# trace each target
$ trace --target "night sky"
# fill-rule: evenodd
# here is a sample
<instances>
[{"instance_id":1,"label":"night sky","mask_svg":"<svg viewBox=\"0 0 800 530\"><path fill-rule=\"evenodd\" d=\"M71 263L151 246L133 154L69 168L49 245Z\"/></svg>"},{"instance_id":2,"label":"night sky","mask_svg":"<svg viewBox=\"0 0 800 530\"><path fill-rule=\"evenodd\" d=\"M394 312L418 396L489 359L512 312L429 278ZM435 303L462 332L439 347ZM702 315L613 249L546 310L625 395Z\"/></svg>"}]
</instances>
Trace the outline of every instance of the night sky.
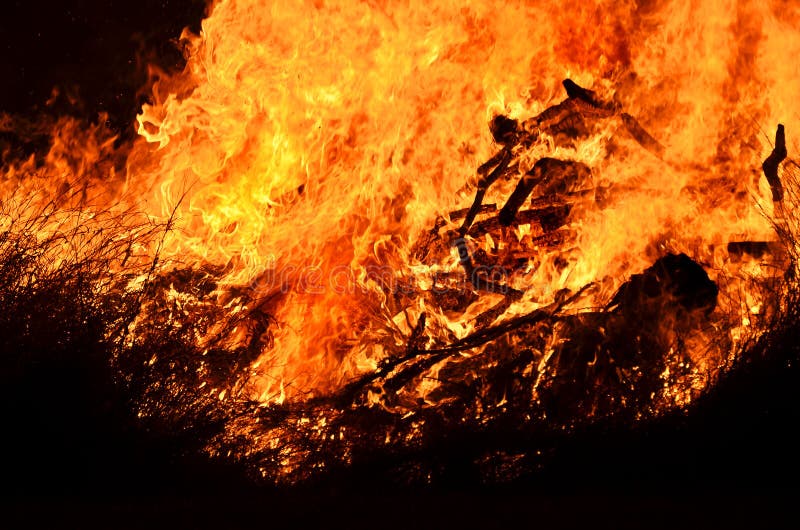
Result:
<instances>
[{"instance_id":1,"label":"night sky","mask_svg":"<svg viewBox=\"0 0 800 530\"><path fill-rule=\"evenodd\" d=\"M55 112L77 114L92 120L101 112L107 112L114 127L121 129L129 128L144 96L140 90L147 84L146 65L152 63L166 69L182 68L183 61L177 41L184 26L197 30L205 11L205 0L64 0L57 2L50 0L14 0L4 3L0 20L0 111L28 114L40 109L49 98L54 87L77 103L68 104L65 97L56 104Z\"/></svg>"}]
</instances>

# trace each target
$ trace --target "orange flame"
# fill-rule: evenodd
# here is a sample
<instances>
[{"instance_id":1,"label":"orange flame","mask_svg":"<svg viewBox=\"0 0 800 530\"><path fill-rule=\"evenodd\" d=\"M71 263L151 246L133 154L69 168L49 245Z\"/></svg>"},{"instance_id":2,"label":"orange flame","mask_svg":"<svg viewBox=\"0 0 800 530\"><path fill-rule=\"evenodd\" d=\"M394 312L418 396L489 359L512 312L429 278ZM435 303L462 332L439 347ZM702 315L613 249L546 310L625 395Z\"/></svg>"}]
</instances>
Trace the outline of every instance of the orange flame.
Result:
<instances>
[{"instance_id":1,"label":"orange flame","mask_svg":"<svg viewBox=\"0 0 800 530\"><path fill-rule=\"evenodd\" d=\"M761 263L732 263L725 244L733 240L770 240L774 232L763 214L774 215L770 189L758 170L771 145L760 129L784 122L789 132L799 130L797 102L800 76L792 58L800 51L800 9L780 1L652 2L491 2L409 1L397 2L218 0L197 35L184 33L189 63L182 74L161 80L137 120L140 139L127 154L125 170L108 162L113 139L101 139L102 131L76 132L69 123L58 123L53 148L41 166L32 160L3 169L4 196L43 184L52 192L90 178L96 194L82 205L142 210L154 221L165 222L175 211L178 221L161 246L162 267L210 265L221 269L216 298L228 317L254 310L269 315L271 326L258 337L260 353L239 396L272 402L323 394L372 369L394 348L402 348L422 312L428 315L427 336L461 338L475 330L475 317L496 304L500 295L483 294L459 310L444 308L429 296L438 277L460 272L457 251L449 247L429 261L415 254L415 243L443 217L442 234L459 226L447 213L470 206L477 178L474 170L498 150L486 125L497 113L524 121L565 98L560 82L567 77L594 90L636 118L665 148L658 157L627 137L620 116L601 121L587 138L564 145L546 135L520 152L519 176L492 187L484 202L503 205L519 179L539 158L552 157L584 162L593 172L578 188L610 191L603 208L595 195L570 213L568 243L555 249L535 245L538 228L524 223L503 237L468 238L470 249L490 252L513 244L523 247L536 263L511 275L508 282L525 293L494 318L496 323L554 302L557 293L595 282L599 287L574 304L573 310L605 305L621 283L666 252L684 252L706 266L713 279L773 275ZM736 342L765 303L741 281L727 281L717 312L738 314L741 323L726 333ZM720 368L729 352L709 353L707 340L699 336L694 360L701 372ZM226 339L231 347L253 339L242 327ZM247 298L234 294L244 286Z\"/></svg>"}]
</instances>

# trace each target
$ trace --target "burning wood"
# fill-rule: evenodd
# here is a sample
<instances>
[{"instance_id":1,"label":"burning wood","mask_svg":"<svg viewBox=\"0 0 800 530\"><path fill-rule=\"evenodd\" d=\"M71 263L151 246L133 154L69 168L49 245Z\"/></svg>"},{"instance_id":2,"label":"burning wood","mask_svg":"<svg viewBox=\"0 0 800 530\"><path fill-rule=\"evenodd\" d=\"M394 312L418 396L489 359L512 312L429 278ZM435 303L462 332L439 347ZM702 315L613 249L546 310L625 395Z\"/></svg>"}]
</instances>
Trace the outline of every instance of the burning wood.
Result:
<instances>
[{"instance_id":1,"label":"burning wood","mask_svg":"<svg viewBox=\"0 0 800 530\"><path fill-rule=\"evenodd\" d=\"M745 255L756 259L760 259L768 255L780 256L785 253L784 245L780 242L776 241L732 241L727 244L727 250L733 259L742 259Z\"/></svg>"},{"instance_id":2,"label":"burning wood","mask_svg":"<svg viewBox=\"0 0 800 530\"><path fill-rule=\"evenodd\" d=\"M586 120L607 119L619 113L619 105L602 101L596 93L581 87L567 78L563 83L568 96L565 101L547 109L537 116L522 123L502 115L496 116L489 125L494 140L503 147L477 169L479 177L473 202L469 209L450 216L452 220L463 217L463 221L457 233L449 233L452 244L456 247L464 272L476 289L518 298L522 295L521 291L489 279L478 273L464 237L480 237L501 227L538 222L545 233L534 238L535 244L556 245L563 243L564 239L547 235L563 226L570 212L569 206L555 206L518 212L537 186L541 193L532 201L541 204L544 196L553 197L553 202L572 193L574 189L591 181L591 170L586 164L546 157L540 159L524 174L496 217L474 224L477 215L496 211L494 205L484 208L483 201L490 187L499 180L508 178L518 172L520 167L518 147L529 147L542 134L578 138L588 133ZM622 121L638 143L647 149L660 155L663 149L638 123L632 116L623 113ZM444 222L438 220L431 232L418 243L414 255L419 259L428 258L428 252Z\"/></svg>"},{"instance_id":3,"label":"burning wood","mask_svg":"<svg viewBox=\"0 0 800 530\"><path fill-rule=\"evenodd\" d=\"M517 299L521 297L523 293L519 290L498 282L486 277L484 273L479 268L474 265L473 261L468 249L464 238L459 237L454 242L459 254L459 260L465 272L467 278L474 287L479 290L511 297Z\"/></svg>"},{"instance_id":4,"label":"burning wood","mask_svg":"<svg viewBox=\"0 0 800 530\"><path fill-rule=\"evenodd\" d=\"M6 157L0 182L0 260L11 278L21 270L28 284L8 297L14 304L50 276L16 261L13 241L47 242L40 262L71 275L70 249L124 250L122 259L105 260L89 291L120 290L111 297L78 299L89 307L128 307L97 332L112 344L120 379L142 389L135 399L142 417L173 426L201 415L213 433L204 438L208 452L242 458L269 479L292 480L378 452L435 446L438 432L487 433L506 423L535 433L608 418L641 419L685 406L712 385L747 341L755 342L784 302L774 292L772 227L751 203L746 186L761 157L748 130L752 110L758 123L775 119L752 91L763 80L725 78L770 55L743 48L697 81L685 49L710 49L707 41L669 51L657 25L554 48L548 33L536 48L510 22L522 16L533 30L561 7L554 5L422 9L406 2L376 10L372 3L296 5L302 14L254 0L217 1L201 35L186 34L188 70L164 78L137 118L139 139L122 147L101 124L84 132L72 121L61 122L47 134L47 155ZM793 183L786 176L784 130L779 126L773 151L762 165L790 248L797 253L791 230ZM553 101L550 83L567 68L593 89L564 79L565 99ZM134 238L173 215L180 222L161 237ZM588 34L597 21L578 31L559 21L559 36ZM642 124L670 138L674 159ZM46 212L19 220L5 213L14 209ZM653 57L671 57L663 76ZM712 29L730 15L719 8ZM488 114L491 137L480 133ZM137 231L126 215L136 209Z\"/></svg>"},{"instance_id":5,"label":"burning wood","mask_svg":"<svg viewBox=\"0 0 800 530\"><path fill-rule=\"evenodd\" d=\"M548 306L490 327L484 328L464 338L442 347L426 348L419 348L422 331L425 325L425 317L421 316L409 339L407 349L404 355L384 361L376 371L350 384L341 395L340 399L363 399L364 393L374 389L376 383L380 382L380 388L396 393L413 379L419 376L434 365L452 356L456 356L461 352L475 349L523 327L547 321L554 322L562 318L560 314L564 307L572 303L594 286L587 285L576 293L562 296L555 302Z\"/></svg>"},{"instance_id":6,"label":"burning wood","mask_svg":"<svg viewBox=\"0 0 800 530\"><path fill-rule=\"evenodd\" d=\"M550 158L544 158L537 161L533 168L524 175L502 209L499 214L499 223L503 226L510 226L514 221L518 211L536 186L543 188L543 193L569 193L577 182L585 182L591 178L591 170L584 164L570 161L566 161Z\"/></svg>"},{"instance_id":7,"label":"burning wood","mask_svg":"<svg viewBox=\"0 0 800 530\"><path fill-rule=\"evenodd\" d=\"M787 156L787 151L785 141L784 125L779 124L776 132L774 149L768 157L763 163L762 168L772 191L773 201L778 202L783 201L783 187L778 174L778 169L781 163Z\"/></svg>"},{"instance_id":8,"label":"burning wood","mask_svg":"<svg viewBox=\"0 0 800 530\"><path fill-rule=\"evenodd\" d=\"M503 227L522 224L539 223L544 232L549 232L557 229L564 225L570 212L571 208L568 204L563 206L554 206L545 208L525 210L515 213L514 217L505 222L502 215L503 210L498 217L493 217L477 223L470 228L468 235L474 237L478 237L497 230Z\"/></svg>"},{"instance_id":9,"label":"burning wood","mask_svg":"<svg viewBox=\"0 0 800 530\"><path fill-rule=\"evenodd\" d=\"M512 174L517 170L516 166L508 167L512 159L512 154L510 148L505 148L491 159L478 168L478 172L481 177L478 182L475 197L472 205L465 216L460 231L462 235L466 235L477 214L481 210L482 202L489 187L500 177Z\"/></svg>"},{"instance_id":10,"label":"burning wood","mask_svg":"<svg viewBox=\"0 0 800 530\"><path fill-rule=\"evenodd\" d=\"M626 129L639 144L647 150L660 158L663 156L665 150L663 146L644 129L634 117L627 113L623 113L620 115Z\"/></svg>"},{"instance_id":11,"label":"burning wood","mask_svg":"<svg viewBox=\"0 0 800 530\"><path fill-rule=\"evenodd\" d=\"M602 101L595 92L581 87L570 79L564 79L563 85L569 97L577 99L589 104L592 108L597 109L601 115L608 116L617 111L619 106L614 103Z\"/></svg>"},{"instance_id":12,"label":"burning wood","mask_svg":"<svg viewBox=\"0 0 800 530\"><path fill-rule=\"evenodd\" d=\"M547 109L537 116L521 123L502 115L496 116L489 127L496 142L507 147L519 144L530 145L543 133L555 138L556 143L568 143L574 139L588 135L591 121L619 116L625 128L640 145L657 156L663 156L664 149L659 142L648 133L632 115L622 111L617 103L604 101L593 91L581 87L571 80L567 79L562 82L569 98ZM485 172L487 164L493 167L498 160L500 153L479 168L479 173Z\"/></svg>"},{"instance_id":13,"label":"burning wood","mask_svg":"<svg viewBox=\"0 0 800 530\"><path fill-rule=\"evenodd\" d=\"M672 347L676 335L686 338L694 334L717 305L718 288L701 266L685 255L668 254L621 286L604 311L573 316L564 323L568 330L566 342L558 346L550 363L540 395L550 418L570 418L590 411L607 413L619 406L615 401L621 398L636 404L635 409L645 405L664 383L661 376L668 363L667 350ZM674 323L665 327L664 322Z\"/></svg>"}]
</instances>

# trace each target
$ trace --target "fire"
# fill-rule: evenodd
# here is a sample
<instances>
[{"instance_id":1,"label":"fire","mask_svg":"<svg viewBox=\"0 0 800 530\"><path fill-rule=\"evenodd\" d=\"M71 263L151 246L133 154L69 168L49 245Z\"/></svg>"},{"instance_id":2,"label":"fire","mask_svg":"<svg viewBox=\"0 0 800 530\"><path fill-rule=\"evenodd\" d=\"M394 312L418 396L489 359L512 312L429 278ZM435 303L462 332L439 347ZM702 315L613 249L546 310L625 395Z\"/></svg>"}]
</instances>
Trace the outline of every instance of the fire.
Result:
<instances>
[{"instance_id":1,"label":"fire","mask_svg":"<svg viewBox=\"0 0 800 530\"><path fill-rule=\"evenodd\" d=\"M480 357L485 345L468 346L472 335L543 309L578 315L609 306L620 287L665 255L685 254L701 265L721 290L710 323L684 336L689 358L666 363L661 403L683 405L708 386L764 315L775 309L755 284L780 276L781 258L768 253L764 261L732 254L729 242L776 241L772 220L783 214L759 168L771 150L775 123L798 132L799 71L790 58L800 51L800 9L783 1L615 2L596 0L568 6L561 2L396 2L220 0L213 4L199 34L183 33L188 65L182 74L160 78L137 120L139 140L120 149L101 129L80 132L69 122L56 123L48 158L5 164L2 183L4 197L41 195L44 203L82 185L92 193L76 194L62 208L131 212L155 225L173 222L173 230L134 253L142 262L159 253L153 275L184 269L198 271L214 284L201 294L173 283L167 294L188 319L213 317L196 340L200 350L245 348L255 353L243 378L206 387L219 399L257 400L264 404L294 402L332 394L414 347L431 351L462 343L464 358ZM570 162L577 173L567 181L540 183L519 210L566 207L552 229L538 218L459 233L465 218L452 213L470 208L482 180L476 169L503 149L503 139L489 129L501 117L538 133L508 151L514 169L487 188L477 222L490 222L542 159ZM564 79L590 90L601 107L578 134L561 134L534 118L566 99ZM435 405L443 359L404 389L409 399L389 403L380 384L370 388L366 402L406 414L411 398ZM518 293L512 297L470 283L458 251L492 262L496 282ZM558 326L530 366L545 373L552 356L569 337L570 326ZM507 338L507 348L523 347L525 338ZM150 317L146 303L133 331ZM2 129L20 128L7 117Z\"/></svg>"}]
</instances>

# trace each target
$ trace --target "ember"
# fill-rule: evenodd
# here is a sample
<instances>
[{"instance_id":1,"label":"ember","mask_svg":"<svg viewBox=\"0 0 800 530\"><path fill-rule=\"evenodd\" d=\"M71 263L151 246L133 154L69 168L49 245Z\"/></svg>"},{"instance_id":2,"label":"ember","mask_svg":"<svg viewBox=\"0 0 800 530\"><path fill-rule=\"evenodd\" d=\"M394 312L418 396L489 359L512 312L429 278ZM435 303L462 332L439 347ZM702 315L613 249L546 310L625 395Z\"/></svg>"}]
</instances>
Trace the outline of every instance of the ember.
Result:
<instances>
[{"instance_id":1,"label":"ember","mask_svg":"<svg viewBox=\"0 0 800 530\"><path fill-rule=\"evenodd\" d=\"M137 116L137 139L123 141L102 125L85 126L68 117L38 124L7 114L0 119L3 162L0 186L0 279L13 278L26 289L73 274L64 289L89 289L98 336L109 348L110 366L130 393L142 425L202 432L203 452L238 462L267 481L295 483L385 457L402 482L430 481L436 464L414 459L449 436L470 440L472 464L500 481L530 464L531 440L608 421L646 422L690 407L747 357L746 352L781 320L797 287L797 167L787 135L800 129L795 102L800 78L769 58L800 50L797 9L748 3L668 6L600 1L572 8L560 5L359 4L338 1L273 5L260 0L217 0L197 33L183 31L186 70L155 75L150 99ZM492 431L506 433L503 445L491 438ZM781 122L774 137L759 134ZM522 447L505 447L516 435Z\"/></svg>"}]
</instances>

